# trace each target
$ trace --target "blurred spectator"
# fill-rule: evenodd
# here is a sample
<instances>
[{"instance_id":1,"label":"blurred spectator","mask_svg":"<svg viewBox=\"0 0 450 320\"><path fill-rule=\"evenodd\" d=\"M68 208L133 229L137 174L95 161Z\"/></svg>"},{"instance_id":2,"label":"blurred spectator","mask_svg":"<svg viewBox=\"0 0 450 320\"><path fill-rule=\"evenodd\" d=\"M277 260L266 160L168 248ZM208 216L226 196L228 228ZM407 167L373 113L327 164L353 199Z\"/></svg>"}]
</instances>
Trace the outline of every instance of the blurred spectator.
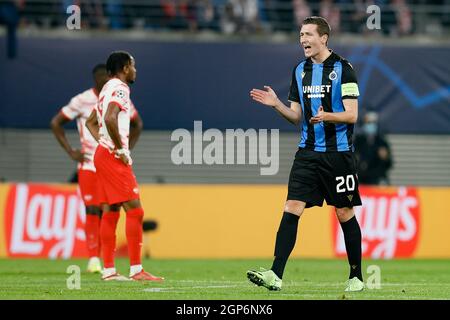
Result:
<instances>
[{"instance_id":1,"label":"blurred spectator","mask_svg":"<svg viewBox=\"0 0 450 320\"><path fill-rule=\"evenodd\" d=\"M355 148L355 153L358 163L358 177L359 183L372 185L385 184L389 184L388 172L392 165L392 158L389 144L383 135L378 131L378 114L374 112L369 112L364 116L363 133L356 135L354 144Z\"/></svg>"},{"instance_id":2,"label":"blurred spectator","mask_svg":"<svg viewBox=\"0 0 450 320\"><path fill-rule=\"evenodd\" d=\"M412 31L412 16L411 11L407 4L405 0L393 0L392 6L393 6L396 17L397 24L396 29L398 35L407 35L411 33Z\"/></svg>"},{"instance_id":3,"label":"blurred spectator","mask_svg":"<svg viewBox=\"0 0 450 320\"><path fill-rule=\"evenodd\" d=\"M359 4L363 0L335 0L335 4L339 7L341 24L340 28L341 32L358 32L362 23L361 22L354 26L353 25L353 17L356 12L363 12L365 20L366 16L366 12L365 14L366 7L360 9Z\"/></svg>"},{"instance_id":4,"label":"blurred spectator","mask_svg":"<svg viewBox=\"0 0 450 320\"><path fill-rule=\"evenodd\" d=\"M25 8L21 12L21 26L50 28L64 26L67 18L67 7L73 4L80 6L82 13L82 28L106 28L117 29L130 28L139 29L148 28L188 29L192 31L206 29L219 30L225 33L251 33L266 31L297 32L300 24L306 16L319 15L327 18L333 33L348 32L365 35L380 32L386 35L396 36L408 35L414 32L440 36L447 32L450 25L449 0L337 0L156 0L152 1L138 0L133 1L117 0L18 0L14 1L0 0L2 7L9 3L21 3ZM381 10L381 31L370 30L365 26L369 15L366 10L372 4L379 6ZM2 18L5 25L4 11L3 7Z\"/></svg>"},{"instance_id":5,"label":"blurred spectator","mask_svg":"<svg viewBox=\"0 0 450 320\"><path fill-rule=\"evenodd\" d=\"M349 29L353 32L367 32L369 31L366 25L367 20L368 16L366 11L369 4L363 0L354 0L354 7L350 16L349 17Z\"/></svg>"},{"instance_id":6,"label":"blurred spectator","mask_svg":"<svg viewBox=\"0 0 450 320\"><path fill-rule=\"evenodd\" d=\"M201 29L210 29L214 27L213 24L215 16L215 12L213 4L210 0L197 0L196 7L196 23L198 24L198 28Z\"/></svg>"},{"instance_id":7,"label":"blurred spectator","mask_svg":"<svg viewBox=\"0 0 450 320\"><path fill-rule=\"evenodd\" d=\"M120 29L124 28L124 18L122 0L106 0L106 15L108 16L109 20L109 27L112 29Z\"/></svg>"},{"instance_id":8,"label":"blurred spectator","mask_svg":"<svg viewBox=\"0 0 450 320\"><path fill-rule=\"evenodd\" d=\"M188 1L184 1L179 9L182 13L183 19L187 21L188 27L190 31L196 31L202 29L210 29L214 28L214 24L215 12L213 3L209 0L192 0Z\"/></svg>"},{"instance_id":9,"label":"blurred spectator","mask_svg":"<svg viewBox=\"0 0 450 320\"><path fill-rule=\"evenodd\" d=\"M84 15L88 17L88 21L89 27L96 28L100 28L105 26L105 21L102 4L102 0L80 0L80 7Z\"/></svg>"},{"instance_id":10,"label":"blurred spectator","mask_svg":"<svg viewBox=\"0 0 450 320\"><path fill-rule=\"evenodd\" d=\"M161 0L161 5L164 13L164 17L163 22L165 27L176 29L185 29L189 28L191 30L196 29L196 23L194 11L194 5L192 0Z\"/></svg>"},{"instance_id":11,"label":"blurred spectator","mask_svg":"<svg viewBox=\"0 0 450 320\"><path fill-rule=\"evenodd\" d=\"M259 31L260 29L259 19L258 12L259 12L257 0L228 0L225 6L221 23L223 32L228 33L233 33L237 32L244 33Z\"/></svg>"},{"instance_id":12,"label":"blurred spectator","mask_svg":"<svg viewBox=\"0 0 450 320\"><path fill-rule=\"evenodd\" d=\"M271 29L270 22L268 18L266 4L267 0L257 0L258 4L257 3L258 11L259 23L264 30L270 31Z\"/></svg>"},{"instance_id":13,"label":"blurred spectator","mask_svg":"<svg viewBox=\"0 0 450 320\"><path fill-rule=\"evenodd\" d=\"M164 19L166 24L169 24L171 20L175 19L177 15L177 11L176 4L175 0L161 0L161 5L164 15Z\"/></svg>"},{"instance_id":14,"label":"blurred spectator","mask_svg":"<svg viewBox=\"0 0 450 320\"><path fill-rule=\"evenodd\" d=\"M276 4L278 21L276 23L273 30L288 31L288 32L292 31L295 22L294 18L293 5L292 0L276 0L275 3Z\"/></svg>"},{"instance_id":15,"label":"blurred spectator","mask_svg":"<svg viewBox=\"0 0 450 320\"><path fill-rule=\"evenodd\" d=\"M192 31L195 31L197 28L197 19L195 10L196 4L195 5L195 0L179 0L178 5L179 17L183 28L187 28Z\"/></svg>"},{"instance_id":16,"label":"blurred spectator","mask_svg":"<svg viewBox=\"0 0 450 320\"><path fill-rule=\"evenodd\" d=\"M397 23L397 19L396 12L394 6L390 3L385 2L381 7L381 30L384 35L392 36L396 35Z\"/></svg>"},{"instance_id":17,"label":"blurred spectator","mask_svg":"<svg viewBox=\"0 0 450 320\"><path fill-rule=\"evenodd\" d=\"M7 29L7 35L6 39L7 43L7 58L11 59L15 58L17 54L17 35L16 33L20 18L19 9L24 5L23 1L14 0L16 1L6 1L0 2L0 24L6 25Z\"/></svg>"},{"instance_id":18,"label":"blurred spectator","mask_svg":"<svg viewBox=\"0 0 450 320\"><path fill-rule=\"evenodd\" d=\"M447 10L442 10L439 17L437 18L440 19L442 22L443 26L449 29L450 25L450 13L448 9ZM448 8L450 7L450 0L443 0L443 1L442 5L446 6Z\"/></svg>"},{"instance_id":19,"label":"blurred spectator","mask_svg":"<svg viewBox=\"0 0 450 320\"><path fill-rule=\"evenodd\" d=\"M310 8L306 0L293 0L294 19L295 19L296 26L300 26L306 17L312 16L312 13Z\"/></svg>"},{"instance_id":20,"label":"blurred spectator","mask_svg":"<svg viewBox=\"0 0 450 320\"><path fill-rule=\"evenodd\" d=\"M260 0L259 7L260 5L260 10L262 13L262 17L260 17L260 19L264 18L264 22L270 27L267 28L271 29L274 29L274 24L276 25L280 20L281 19L279 16L278 12L278 8L277 8L279 4L278 0Z\"/></svg>"},{"instance_id":21,"label":"blurred spectator","mask_svg":"<svg viewBox=\"0 0 450 320\"><path fill-rule=\"evenodd\" d=\"M339 33L341 21L340 20L340 11L339 7L335 4L334 5L333 0L322 0L320 4L319 13L319 15L327 20L331 28L331 33L335 34Z\"/></svg>"},{"instance_id":22,"label":"blurred spectator","mask_svg":"<svg viewBox=\"0 0 450 320\"><path fill-rule=\"evenodd\" d=\"M236 19L238 26L238 32L252 32L258 30L258 23L259 19L258 14L258 0L230 0L233 6L234 15Z\"/></svg>"},{"instance_id":23,"label":"blurred spectator","mask_svg":"<svg viewBox=\"0 0 450 320\"><path fill-rule=\"evenodd\" d=\"M230 2L226 2L224 6L222 8L220 15L220 27L221 31L225 34L232 34L236 32L237 26L236 20L234 12L232 3Z\"/></svg>"}]
</instances>

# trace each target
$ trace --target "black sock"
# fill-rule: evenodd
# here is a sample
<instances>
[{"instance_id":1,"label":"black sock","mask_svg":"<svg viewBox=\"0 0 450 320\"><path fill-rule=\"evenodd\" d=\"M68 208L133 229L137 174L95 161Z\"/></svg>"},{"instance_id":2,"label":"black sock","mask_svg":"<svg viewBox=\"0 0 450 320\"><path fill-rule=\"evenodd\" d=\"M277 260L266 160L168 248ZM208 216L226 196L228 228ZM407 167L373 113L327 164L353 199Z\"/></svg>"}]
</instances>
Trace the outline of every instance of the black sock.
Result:
<instances>
[{"instance_id":1,"label":"black sock","mask_svg":"<svg viewBox=\"0 0 450 320\"><path fill-rule=\"evenodd\" d=\"M355 215L351 219L343 223L340 223L343 231L348 260L350 267L350 274L349 279L356 277L360 280L363 281L361 269L361 262L362 254L361 243L362 239L360 227Z\"/></svg>"},{"instance_id":2,"label":"black sock","mask_svg":"<svg viewBox=\"0 0 450 320\"><path fill-rule=\"evenodd\" d=\"M275 259L271 269L281 280L283 275L286 263L295 245L297 234L299 216L288 212L284 212L277 234L275 248Z\"/></svg>"}]
</instances>

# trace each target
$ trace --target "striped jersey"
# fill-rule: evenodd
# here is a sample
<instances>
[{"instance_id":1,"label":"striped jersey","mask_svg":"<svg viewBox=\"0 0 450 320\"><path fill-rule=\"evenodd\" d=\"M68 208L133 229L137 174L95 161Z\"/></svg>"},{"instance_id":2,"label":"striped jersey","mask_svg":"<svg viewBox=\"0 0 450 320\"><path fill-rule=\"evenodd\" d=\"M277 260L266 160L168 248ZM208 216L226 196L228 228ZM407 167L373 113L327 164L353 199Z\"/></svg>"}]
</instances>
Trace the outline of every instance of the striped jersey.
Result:
<instances>
[{"instance_id":1,"label":"striped jersey","mask_svg":"<svg viewBox=\"0 0 450 320\"><path fill-rule=\"evenodd\" d=\"M116 149L115 145L106 127L105 116L110 103L115 103L120 109L118 116L118 126L122 147L123 148L129 150L130 121L133 115L133 105L130 98L130 89L128 85L117 78L111 78L103 87L100 93L98 102L96 106L97 116L99 127L99 133L100 137L99 144L111 151Z\"/></svg>"},{"instance_id":2,"label":"striped jersey","mask_svg":"<svg viewBox=\"0 0 450 320\"><path fill-rule=\"evenodd\" d=\"M359 91L355 72L349 62L344 59L332 51L331 54L323 63L319 64L313 63L310 57L300 62L294 69L288 99L293 102L297 102L301 104L303 116L301 137L299 147L320 152L353 151L352 138L354 124L338 124L323 122L316 124L310 124L310 118L317 114L319 107L322 106L325 112L341 112L345 111L343 103L343 99L357 99L359 95Z\"/></svg>"},{"instance_id":3,"label":"striped jersey","mask_svg":"<svg viewBox=\"0 0 450 320\"><path fill-rule=\"evenodd\" d=\"M94 154L98 144L96 140L85 126L86 121L89 117L92 111L97 104L99 100L98 94L94 88L91 88L73 97L67 105L61 108L62 115L69 120L72 120L76 119L78 131L80 136L81 152L85 154L85 159L82 163L78 163L78 169L93 171L96 171L94 163ZM134 119L138 114L136 109L130 100L131 106L131 119Z\"/></svg>"}]
</instances>

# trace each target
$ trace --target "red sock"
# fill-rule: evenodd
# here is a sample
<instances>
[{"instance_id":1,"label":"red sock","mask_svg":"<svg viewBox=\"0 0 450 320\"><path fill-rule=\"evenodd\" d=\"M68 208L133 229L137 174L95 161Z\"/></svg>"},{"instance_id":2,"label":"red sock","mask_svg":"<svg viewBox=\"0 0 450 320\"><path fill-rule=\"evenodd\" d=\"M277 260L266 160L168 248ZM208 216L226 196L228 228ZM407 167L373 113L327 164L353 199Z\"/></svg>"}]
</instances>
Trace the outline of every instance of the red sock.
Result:
<instances>
[{"instance_id":1,"label":"red sock","mask_svg":"<svg viewBox=\"0 0 450 320\"><path fill-rule=\"evenodd\" d=\"M88 252L89 257L99 257L99 241L100 241L99 237L100 219L98 215L92 214L86 214L85 232L86 236L86 240Z\"/></svg>"},{"instance_id":2,"label":"red sock","mask_svg":"<svg viewBox=\"0 0 450 320\"><path fill-rule=\"evenodd\" d=\"M136 208L127 211L126 216L126 234L128 245L128 252L130 261L130 265L140 265L141 263L142 233L143 235L143 220L144 212L142 208Z\"/></svg>"},{"instance_id":3,"label":"red sock","mask_svg":"<svg viewBox=\"0 0 450 320\"><path fill-rule=\"evenodd\" d=\"M102 252L102 256L105 268L114 268L114 255L116 244L116 226L120 216L119 212L104 212L101 221L100 235L101 239Z\"/></svg>"},{"instance_id":4,"label":"red sock","mask_svg":"<svg viewBox=\"0 0 450 320\"><path fill-rule=\"evenodd\" d=\"M98 244L97 257L100 257L101 255L101 238L100 234L101 222L101 216L100 214L98 221L98 235L97 239L99 241L97 242Z\"/></svg>"}]
</instances>

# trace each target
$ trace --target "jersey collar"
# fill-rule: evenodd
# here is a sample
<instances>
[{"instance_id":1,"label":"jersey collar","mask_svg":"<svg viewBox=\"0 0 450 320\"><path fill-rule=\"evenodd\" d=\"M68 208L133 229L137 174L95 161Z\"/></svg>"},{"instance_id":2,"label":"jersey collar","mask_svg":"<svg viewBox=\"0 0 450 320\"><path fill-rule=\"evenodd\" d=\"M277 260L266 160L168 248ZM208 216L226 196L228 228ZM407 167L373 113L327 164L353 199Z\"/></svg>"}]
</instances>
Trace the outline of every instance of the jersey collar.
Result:
<instances>
[{"instance_id":1,"label":"jersey collar","mask_svg":"<svg viewBox=\"0 0 450 320\"><path fill-rule=\"evenodd\" d=\"M331 54L320 64L318 65L324 65L332 63L330 64L332 64L335 59L336 61L337 56L332 49L328 49ZM314 64L311 58L309 58L307 59L310 64Z\"/></svg>"}]
</instances>

